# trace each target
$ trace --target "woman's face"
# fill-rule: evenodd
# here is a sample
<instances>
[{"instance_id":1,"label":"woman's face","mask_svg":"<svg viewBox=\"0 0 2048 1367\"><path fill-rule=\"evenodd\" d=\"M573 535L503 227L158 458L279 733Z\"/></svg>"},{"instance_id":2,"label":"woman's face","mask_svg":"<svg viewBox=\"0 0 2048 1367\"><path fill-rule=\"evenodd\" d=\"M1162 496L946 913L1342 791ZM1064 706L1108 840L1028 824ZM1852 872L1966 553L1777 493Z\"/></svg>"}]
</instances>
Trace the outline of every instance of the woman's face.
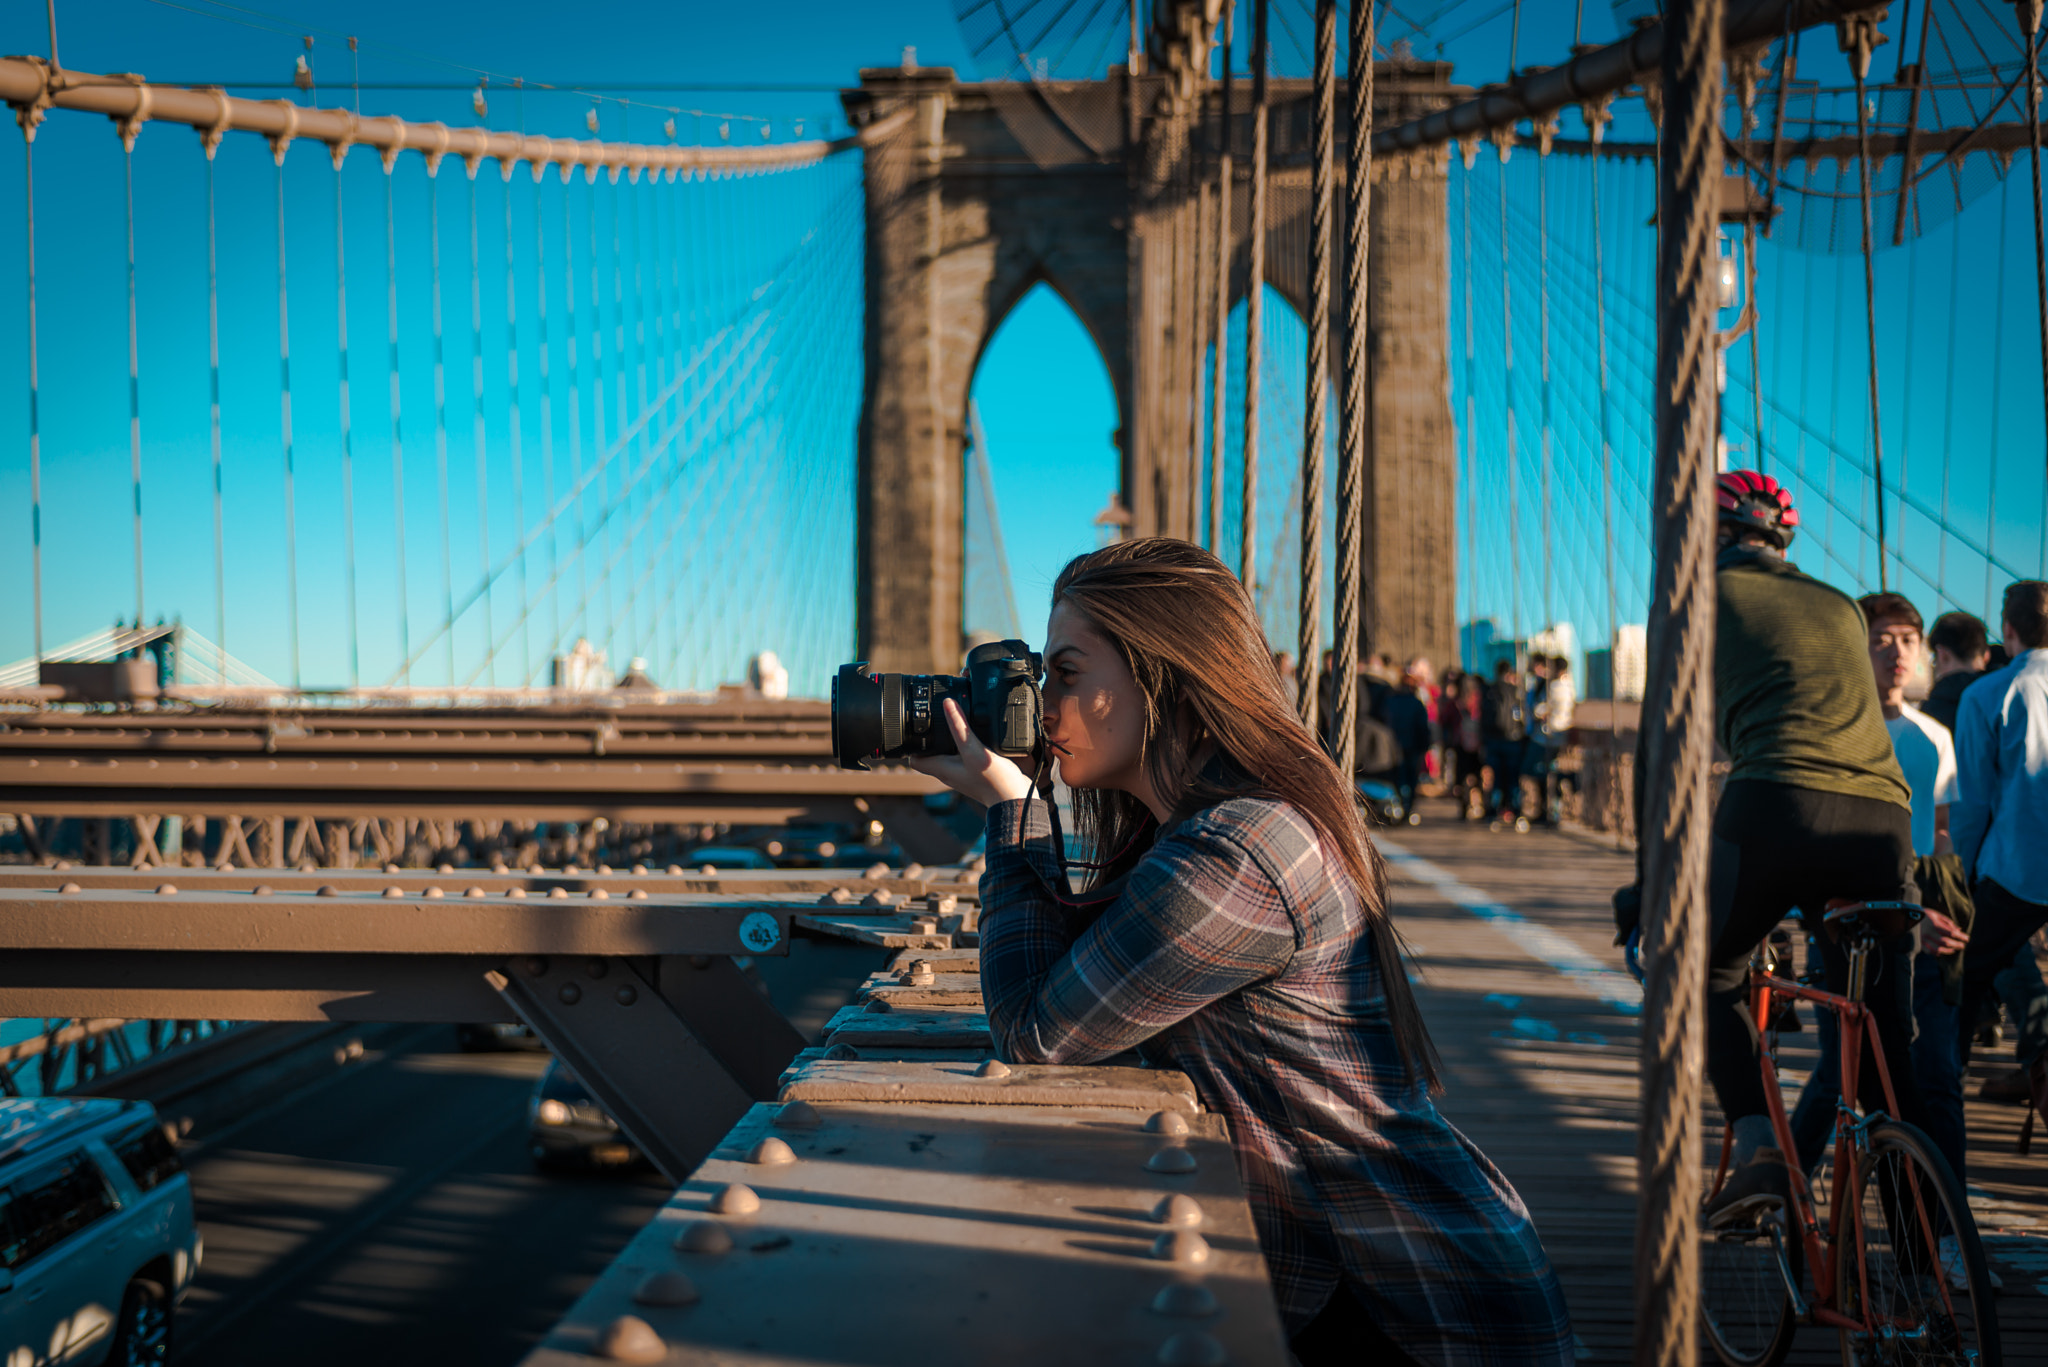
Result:
<instances>
[{"instance_id":1,"label":"woman's face","mask_svg":"<svg viewBox=\"0 0 2048 1367\"><path fill-rule=\"evenodd\" d=\"M1060 779L1071 788L1148 789L1139 766L1145 727L1145 701L1121 653L1079 613L1062 601L1054 607L1048 623L1045 666L1044 698L1046 737L1057 759Z\"/></svg>"}]
</instances>

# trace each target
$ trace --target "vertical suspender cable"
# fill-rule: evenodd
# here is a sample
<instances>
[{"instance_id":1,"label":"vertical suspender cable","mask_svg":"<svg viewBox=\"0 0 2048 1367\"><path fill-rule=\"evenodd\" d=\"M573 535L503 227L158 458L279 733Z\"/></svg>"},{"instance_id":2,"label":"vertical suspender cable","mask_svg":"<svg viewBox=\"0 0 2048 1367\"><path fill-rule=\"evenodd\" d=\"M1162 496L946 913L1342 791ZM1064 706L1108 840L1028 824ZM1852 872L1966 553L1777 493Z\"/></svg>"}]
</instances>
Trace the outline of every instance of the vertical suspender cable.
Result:
<instances>
[{"instance_id":1,"label":"vertical suspender cable","mask_svg":"<svg viewBox=\"0 0 2048 1367\"><path fill-rule=\"evenodd\" d=\"M1594 154L1588 159L1590 171L1599 403L1598 407L1604 540L1604 572L1606 593L1609 689L1609 765L1618 771L1619 636L1615 560L1611 407L1607 340L1603 224L1599 177L1600 147L1610 117L1605 102L1585 111ZM1617 848L1621 838L1621 822L1613 822Z\"/></svg>"},{"instance_id":2,"label":"vertical suspender cable","mask_svg":"<svg viewBox=\"0 0 2048 1367\"><path fill-rule=\"evenodd\" d=\"M647 457L655 424L648 415L647 360L645 325L644 245L640 221L640 196L631 189L620 191L615 188L615 202L623 198L630 207L631 248L634 258L632 308L636 403L635 412L640 423L639 447L644 462ZM633 652L638 655L645 646L645 631ZM639 176L635 174L628 177L628 186L638 186Z\"/></svg>"},{"instance_id":3,"label":"vertical suspender cable","mask_svg":"<svg viewBox=\"0 0 2048 1367\"><path fill-rule=\"evenodd\" d=\"M1711 807L1714 482L1717 431L1715 242L1721 168L1722 0L1666 0L1661 72L1664 107L1659 133L1658 346L1654 390L1657 442L1651 512L1655 564L1648 633L1648 676L1641 736L1643 810L1640 829L1643 961L1648 969L1639 1062L1641 1098L1637 1151L1638 1218L1634 1246L1634 1362L1640 1367L1692 1367L1697 1360L1698 1229L1708 848Z\"/></svg>"},{"instance_id":4,"label":"vertical suspender cable","mask_svg":"<svg viewBox=\"0 0 2048 1367\"><path fill-rule=\"evenodd\" d=\"M473 443L479 502L477 512L478 544L481 570L486 579L482 606L485 649L494 641L489 535L488 460L482 348L480 266L477 193L478 160L465 160L469 184L468 205L470 289L472 344ZM490 662L487 682L496 684L495 661Z\"/></svg>"},{"instance_id":5,"label":"vertical suspender cable","mask_svg":"<svg viewBox=\"0 0 2048 1367\"><path fill-rule=\"evenodd\" d=\"M1205 372L1208 344L1210 272L1206 268L1213 198L1207 177L1197 168L1191 172L1195 187L1191 253L1183 268L1188 284L1187 310L1193 315L1188 348L1185 399L1188 422L1187 454L1189 497L1188 540L1199 545L1203 539L1205 482L1203 478L1204 424L1206 391Z\"/></svg>"},{"instance_id":6,"label":"vertical suspender cable","mask_svg":"<svg viewBox=\"0 0 2048 1367\"><path fill-rule=\"evenodd\" d=\"M454 637L454 602L452 588L452 554L446 406L445 353L441 267L441 239L438 215L438 172L440 159L437 154L428 159L430 226L431 319L433 339L433 373L436 426L435 444L437 468L438 509L441 527L441 563L444 593L444 626L449 688L457 683Z\"/></svg>"},{"instance_id":7,"label":"vertical suspender cable","mask_svg":"<svg viewBox=\"0 0 2048 1367\"><path fill-rule=\"evenodd\" d=\"M132 152L139 123L124 121L121 126L124 146L124 174L126 217L126 278L130 415L129 420L133 530L133 548L136 602L134 624L138 631L144 626L144 545L139 398L139 345L136 292L135 229Z\"/></svg>"},{"instance_id":8,"label":"vertical suspender cable","mask_svg":"<svg viewBox=\"0 0 2048 1367\"><path fill-rule=\"evenodd\" d=\"M26 256L29 463L31 506L33 629L35 654L39 662L43 659L43 606L41 536L38 320L36 273L33 153L34 129L41 116L39 109L25 114L21 119L24 141Z\"/></svg>"},{"instance_id":9,"label":"vertical suspender cable","mask_svg":"<svg viewBox=\"0 0 2048 1367\"><path fill-rule=\"evenodd\" d=\"M1270 0L1254 0L1252 144L1251 153L1243 431L1240 577L1247 594L1257 601L1258 461L1261 357L1264 343L1262 326L1266 223L1268 136L1267 80L1268 51L1267 28Z\"/></svg>"},{"instance_id":10,"label":"vertical suspender cable","mask_svg":"<svg viewBox=\"0 0 2048 1367\"><path fill-rule=\"evenodd\" d=\"M512 179L515 163L508 161L501 164L504 190L504 244L506 275L507 360L509 405L509 457L511 464L514 531L522 543L526 535L523 508L523 443L516 290L516 257L513 228ZM522 608L519 663L514 685L524 687L532 669L530 635L525 623L528 604L527 553L522 549L519 554L518 571L519 598Z\"/></svg>"},{"instance_id":11,"label":"vertical suspender cable","mask_svg":"<svg viewBox=\"0 0 2048 1367\"><path fill-rule=\"evenodd\" d=\"M1467 581L1467 638L1469 642L1469 624L1477 618L1476 522L1477 518L1476 450L1477 440L1474 354L1474 328L1472 238L1472 184L1477 145L1473 140L1459 144L1463 168L1461 178L1462 220L1462 287L1464 319L1463 380L1465 419L1464 437L1466 514L1465 525L1465 551L1462 577ZM1482 669L1483 663L1475 658L1465 662L1474 670ZM1462 661L1466 650L1462 641L1459 655Z\"/></svg>"},{"instance_id":12,"label":"vertical suspender cable","mask_svg":"<svg viewBox=\"0 0 2048 1367\"><path fill-rule=\"evenodd\" d=\"M2019 0L2015 12L2022 26L2023 45L2027 58L2027 120L2030 132L2030 167L2035 240L2035 257L2044 395L2044 413L2048 413L2048 241L2044 241L2044 216L2042 172L2041 92L2041 0ZM2044 546L2044 562L2048 562L2048 546Z\"/></svg>"},{"instance_id":13,"label":"vertical suspender cable","mask_svg":"<svg viewBox=\"0 0 2048 1367\"><path fill-rule=\"evenodd\" d=\"M1991 423L1987 448L1994 456L1989 465L1990 482L1987 492L1987 533L1995 532L1996 518L1995 484L2001 427L2003 366L1993 364L1990 400ZM1994 316L1991 337L2002 338L2008 246L2010 175L2002 179L1997 257L1999 269L1997 287L1993 290ZM1987 608L1994 600L1994 565L1991 555L1991 541L1987 536L1984 602ZM2043 568L2048 571L2048 518L2043 518ZM2044 499L2048 499L2048 491L2044 491Z\"/></svg>"},{"instance_id":14,"label":"vertical suspender cable","mask_svg":"<svg viewBox=\"0 0 2048 1367\"><path fill-rule=\"evenodd\" d=\"M556 485L554 473L550 362L550 342L547 321L548 284L546 271L544 195L542 191L544 163L536 161L531 168L535 187L536 311L538 334L538 372L542 473L547 508L554 508ZM558 593L552 587L548 590L550 599L550 654L560 645L561 629ZM559 529L551 524L548 538L549 582L552 586L559 564Z\"/></svg>"},{"instance_id":15,"label":"vertical suspender cable","mask_svg":"<svg viewBox=\"0 0 2048 1367\"><path fill-rule=\"evenodd\" d=\"M1745 223L1744 234L1745 267L1749 279L1748 300L1752 316L1748 333L1752 386L1753 428L1755 446L1754 459L1757 470L1762 473L1766 468L1766 446L1764 416L1763 380L1760 358L1760 334L1761 328L1760 305L1756 283L1758 279L1758 234L1754 220Z\"/></svg>"},{"instance_id":16,"label":"vertical suspender cable","mask_svg":"<svg viewBox=\"0 0 2048 1367\"><path fill-rule=\"evenodd\" d=\"M401 424L401 396L393 175L397 156L394 148L384 156L385 183L387 296L387 336L394 519L394 567L402 682L409 687L411 654L409 624L409 604L406 575L406 544L404 506L404 465Z\"/></svg>"},{"instance_id":17,"label":"vertical suspender cable","mask_svg":"<svg viewBox=\"0 0 2048 1367\"><path fill-rule=\"evenodd\" d=\"M1879 401L1879 362L1875 308L1874 240L1868 106L1865 86L1875 34L1875 19L1868 18L1843 30L1851 46L1849 53L1853 73L1858 117L1859 178L1865 294L1865 312L1877 550L1879 591L1888 589L1883 476L1883 448Z\"/></svg>"},{"instance_id":18,"label":"vertical suspender cable","mask_svg":"<svg viewBox=\"0 0 2048 1367\"><path fill-rule=\"evenodd\" d=\"M576 268L573 255L574 242L570 167L562 168L564 244L563 252L565 292L564 327L568 366L568 427L572 468L570 482L571 490L580 489L582 476L578 315L576 299ZM578 563L578 606L572 618L572 631L580 638L584 636L583 607L587 590L587 578L582 550L584 541L583 498L579 493L576 499L575 540L572 552ZM557 634L558 643L566 639Z\"/></svg>"},{"instance_id":19,"label":"vertical suspender cable","mask_svg":"<svg viewBox=\"0 0 2048 1367\"><path fill-rule=\"evenodd\" d=\"M202 142L206 157L208 322L209 330L209 437L213 479L212 483L216 617L215 645L219 657L217 661L224 684L226 652L223 487L220 376L220 344L214 159L220 138L210 132Z\"/></svg>"},{"instance_id":20,"label":"vertical suspender cable","mask_svg":"<svg viewBox=\"0 0 2048 1367\"><path fill-rule=\"evenodd\" d=\"M1963 234L1955 231L1952 235L1951 282L1947 331L1947 359L1944 394L1943 437L1941 452L1942 476L1936 580L1937 594L1958 608L1962 603L1947 589L1946 570L1947 552L1950 539L1950 465L1953 446L1957 355L1956 337L1962 268ZM2048 520L2044 520L2044 535L2048 535ZM2002 192L2001 213L2005 202ZM2001 188L2010 183L2007 177ZM2000 335L1994 328L1992 336Z\"/></svg>"},{"instance_id":21,"label":"vertical suspender cable","mask_svg":"<svg viewBox=\"0 0 2048 1367\"><path fill-rule=\"evenodd\" d=\"M1538 198L1540 381L1541 411L1541 508L1543 585L1542 610L1546 632L1556 621L1553 594L1552 494L1553 472L1553 438L1550 339L1550 284L1547 206L1548 150L1546 146L1539 154L1537 166ZM1540 139L1547 142L1547 134Z\"/></svg>"},{"instance_id":22,"label":"vertical suspender cable","mask_svg":"<svg viewBox=\"0 0 2048 1367\"><path fill-rule=\"evenodd\" d=\"M347 145L334 148L336 257L337 267L338 413L341 441L342 506L345 600L351 688L360 686L360 682L353 502L352 442L344 228L344 187L342 172Z\"/></svg>"},{"instance_id":23,"label":"vertical suspender cable","mask_svg":"<svg viewBox=\"0 0 2048 1367\"><path fill-rule=\"evenodd\" d=\"M1513 384L1514 364L1509 243L1508 194L1506 167L1512 142L1510 137L1500 137L1497 142L1499 158L1499 212L1503 330L1503 401L1504 405L1509 549L1510 634L1516 668L1521 668L1523 644L1520 613L1521 593L1519 543L1518 456Z\"/></svg>"},{"instance_id":24,"label":"vertical suspender cable","mask_svg":"<svg viewBox=\"0 0 2048 1367\"><path fill-rule=\"evenodd\" d=\"M1362 534L1365 493L1364 472L1370 415L1368 316L1374 25L1373 0L1350 0L1348 86L1350 114L1345 203L1346 312L1344 317L1337 492L1335 636L1336 662L1330 731L1336 763L1348 780L1356 762L1357 662L1361 654L1361 617L1364 605Z\"/></svg>"},{"instance_id":25,"label":"vertical suspender cable","mask_svg":"<svg viewBox=\"0 0 2048 1367\"><path fill-rule=\"evenodd\" d=\"M591 275L590 317L592 389L593 459L602 462L606 446L604 363L601 286L602 276L597 252L598 244L596 215L598 198L595 186L596 168L586 168L586 185L588 192L588 253ZM610 595L607 591L603 603L604 610L598 627L600 648L609 651L611 647L612 622L610 610ZM600 477L597 493L601 507L608 490L609 478L607 474Z\"/></svg>"},{"instance_id":26,"label":"vertical suspender cable","mask_svg":"<svg viewBox=\"0 0 2048 1367\"><path fill-rule=\"evenodd\" d=\"M1316 0L1312 121L1310 312L1308 327L1301 504L1301 576L1297 708L1311 734L1319 730L1319 638L1322 580L1322 508L1324 496L1325 411L1328 397L1334 178L1335 0Z\"/></svg>"},{"instance_id":27,"label":"vertical suspender cable","mask_svg":"<svg viewBox=\"0 0 2048 1367\"><path fill-rule=\"evenodd\" d=\"M296 559L294 493L294 447L293 443L288 314L284 160L290 142L280 139L275 146L279 330L281 373L281 419L286 556L286 586L289 647L294 690L302 686L296 586Z\"/></svg>"},{"instance_id":28,"label":"vertical suspender cable","mask_svg":"<svg viewBox=\"0 0 2048 1367\"><path fill-rule=\"evenodd\" d=\"M1223 17L1222 90L1219 123L1218 191L1214 273L1213 361L1211 371L1211 404L1209 445L1209 550L1219 558L1224 555L1224 471L1226 448L1226 409L1230 267L1233 254L1232 192L1233 188L1233 74L1231 68L1235 0L1227 0Z\"/></svg>"}]
</instances>

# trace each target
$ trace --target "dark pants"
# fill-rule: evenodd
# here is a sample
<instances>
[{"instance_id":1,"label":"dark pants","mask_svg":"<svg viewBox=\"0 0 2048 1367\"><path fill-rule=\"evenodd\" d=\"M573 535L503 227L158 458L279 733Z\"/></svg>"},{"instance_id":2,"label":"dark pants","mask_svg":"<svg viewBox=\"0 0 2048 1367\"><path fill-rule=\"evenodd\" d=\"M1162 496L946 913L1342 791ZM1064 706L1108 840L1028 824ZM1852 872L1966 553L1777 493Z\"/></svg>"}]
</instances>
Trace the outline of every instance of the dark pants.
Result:
<instances>
[{"instance_id":1,"label":"dark pants","mask_svg":"<svg viewBox=\"0 0 2048 1367\"><path fill-rule=\"evenodd\" d=\"M1746 986L1748 958L1770 930L1796 907L1811 919L1822 955L1828 991L1847 991L1848 955L1819 926L1828 900L1916 900L1908 808L1879 800L1813 791L1756 779L1728 782L1716 813L1712 842L1709 894L1713 911L1707 990L1707 1072L1728 1122L1767 1112L1754 1032L1747 1017ZM1905 934L1875 948L1868 966L1865 999L1877 1026L1902 1119L1928 1129L1927 1109L1911 1061L1914 936ZM1867 1053L1860 1071L1859 1101L1866 1110L1887 1110L1873 1061Z\"/></svg>"},{"instance_id":2,"label":"dark pants","mask_svg":"<svg viewBox=\"0 0 2048 1367\"><path fill-rule=\"evenodd\" d=\"M1393 1341L1352 1294L1340 1284L1323 1310L1289 1342L1289 1349L1303 1367L1408 1367L1417 1367L1416 1361Z\"/></svg>"},{"instance_id":3,"label":"dark pants","mask_svg":"<svg viewBox=\"0 0 2048 1367\"><path fill-rule=\"evenodd\" d=\"M1510 815L1520 815L1522 758L1525 745L1523 741L1489 740L1485 743L1484 762L1494 773L1494 786L1488 800L1488 812L1498 816L1504 808Z\"/></svg>"},{"instance_id":4,"label":"dark pants","mask_svg":"<svg viewBox=\"0 0 2048 1367\"><path fill-rule=\"evenodd\" d=\"M1932 956L1920 955L1914 961L1913 1013L1918 1032L1912 1043L1913 1072L1927 1106L1925 1130L1960 1181L1965 1177L1966 1146L1958 1009L1944 1001L1939 962ZM1832 1136L1840 1087L1838 1020L1832 1012L1818 1011L1820 1061L1802 1092L1790 1123L1803 1172L1812 1172Z\"/></svg>"},{"instance_id":5,"label":"dark pants","mask_svg":"<svg viewBox=\"0 0 2048 1367\"><path fill-rule=\"evenodd\" d=\"M1977 913L1965 959L1961 1019L1975 1023L1995 998L1995 979L2011 966L2017 954L2035 931L2048 921L2048 905L2025 902L1992 880L1979 879L1971 887ZM2048 1049L2048 1024L2037 1016L2031 1021L2014 1021L2021 1037L2015 1053L2020 1066L2029 1066Z\"/></svg>"}]
</instances>

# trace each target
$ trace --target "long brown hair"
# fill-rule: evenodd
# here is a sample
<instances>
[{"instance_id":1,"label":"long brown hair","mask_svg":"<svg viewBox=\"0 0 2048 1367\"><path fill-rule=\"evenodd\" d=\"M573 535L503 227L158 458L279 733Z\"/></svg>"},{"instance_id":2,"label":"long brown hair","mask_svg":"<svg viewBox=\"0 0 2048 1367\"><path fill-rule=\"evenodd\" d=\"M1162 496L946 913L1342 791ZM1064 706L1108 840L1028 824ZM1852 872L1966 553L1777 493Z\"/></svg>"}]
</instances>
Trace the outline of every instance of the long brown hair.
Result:
<instances>
[{"instance_id":1,"label":"long brown hair","mask_svg":"<svg viewBox=\"0 0 2048 1367\"><path fill-rule=\"evenodd\" d=\"M1373 938L1394 1037L1412 1075L1438 1087L1438 1062L1408 981L1399 937L1388 914L1384 863L1369 838L1353 787L1299 718L1276 672L1251 599L1236 576L1214 555L1184 540L1149 538L1117 543L1071 560L1054 584L1053 601L1067 603L1119 649L1144 698L1146 724L1141 760L1157 794L1170 801L1176 816L1187 816L1234 796L1259 796L1285 802L1304 815L1353 883ZM1138 844L1153 816L1137 798L1119 790L1087 789L1072 795L1079 833L1107 865L1098 872L1097 883L1124 873L1144 856Z\"/></svg>"}]
</instances>

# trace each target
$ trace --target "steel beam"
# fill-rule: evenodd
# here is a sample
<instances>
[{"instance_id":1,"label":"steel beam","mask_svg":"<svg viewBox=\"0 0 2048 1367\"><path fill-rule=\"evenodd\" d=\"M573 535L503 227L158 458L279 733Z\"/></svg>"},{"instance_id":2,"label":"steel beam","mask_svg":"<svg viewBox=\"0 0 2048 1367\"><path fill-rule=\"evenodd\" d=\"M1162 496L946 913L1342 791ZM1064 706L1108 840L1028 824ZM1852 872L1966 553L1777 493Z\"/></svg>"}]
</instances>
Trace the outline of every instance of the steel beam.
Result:
<instances>
[{"instance_id":1,"label":"steel beam","mask_svg":"<svg viewBox=\"0 0 2048 1367\"><path fill-rule=\"evenodd\" d=\"M804 893L806 900L842 887L860 895L881 892L917 897L936 891L953 895L974 894L977 874L955 867L934 868L915 877L897 873L872 878L858 868L750 870L661 873L603 870L490 872L479 869L457 869L444 873L410 868L393 874L372 869L225 869L164 866L140 869L118 866L0 866L0 888L49 889L66 881L85 888L149 893L169 879L187 894L246 893L263 884L282 892L310 893L325 885L347 893L380 896L393 885L413 896L432 886L455 898L474 886L494 895L518 890L544 898L557 886L576 896L603 888L615 898L628 898L636 888L656 899L676 895L719 894L756 897Z\"/></svg>"},{"instance_id":2,"label":"steel beam","mask_svg":"<svg viewBox=\"0 0 2048 1367\"><path fill-rule=\"evenodd\" d=\"M1475 97L1375 134L1372 148L1377 155L1437 145L1455 139L1475 137L1618 92L1661 67L1666 26L1652 21L1615 43L1580 55L1559 66L1530 69L1509 83L1480 91ZM1886 0L1731 0L1725 11L1721 40L1729 51L1771 40L1787 32L1833 23L1849 15L1880 8Z\"/></svg>"}]
</instances>

